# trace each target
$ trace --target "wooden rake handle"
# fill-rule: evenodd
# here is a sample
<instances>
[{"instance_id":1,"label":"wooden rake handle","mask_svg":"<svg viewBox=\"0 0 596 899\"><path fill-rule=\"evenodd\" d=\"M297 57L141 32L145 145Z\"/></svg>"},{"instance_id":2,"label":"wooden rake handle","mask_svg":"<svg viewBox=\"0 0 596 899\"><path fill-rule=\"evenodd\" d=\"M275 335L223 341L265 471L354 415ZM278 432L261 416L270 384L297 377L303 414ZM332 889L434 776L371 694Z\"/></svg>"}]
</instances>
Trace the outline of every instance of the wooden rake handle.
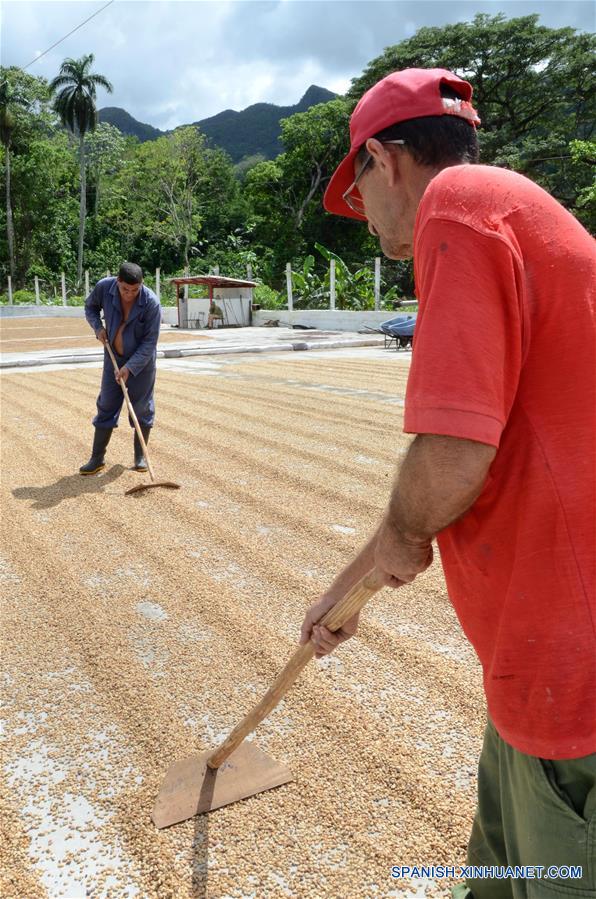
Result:
<instances>
[{"instance_id":1,"label":"wooden rake handle","mask_svg":"<svg viewBox=\"0 0 596 899\"><path fill-rule=\"evenodd\" d=\"M133 421L136 432L142 447L149 472L152 483L156 479L150 461L146 444L135 412L129 397L126 385L123 380L118 381L122 389L128 410L129 414ZM108 352L113 364L115 376L120 371L115 357L109 342L106 338L104 345Z\"/></svg>"},{"instance_id":2,"label":"wooden rake handle","mask_svg":"<svg viewBox=\"0 0 596 899\"><path fill-rule=\"evenodd\" d=\"M226 759L276 706L303 669L315 653L315 645L310 641L297 649L263 698L245 717L211 755L207 760L208 767L217 769ZM376 570L374 569L367 574L334 606L325 615L319 622L333 632L339 630L343 624L361 610L368 601L383 585Z\"/></svg>"}]
</instances>

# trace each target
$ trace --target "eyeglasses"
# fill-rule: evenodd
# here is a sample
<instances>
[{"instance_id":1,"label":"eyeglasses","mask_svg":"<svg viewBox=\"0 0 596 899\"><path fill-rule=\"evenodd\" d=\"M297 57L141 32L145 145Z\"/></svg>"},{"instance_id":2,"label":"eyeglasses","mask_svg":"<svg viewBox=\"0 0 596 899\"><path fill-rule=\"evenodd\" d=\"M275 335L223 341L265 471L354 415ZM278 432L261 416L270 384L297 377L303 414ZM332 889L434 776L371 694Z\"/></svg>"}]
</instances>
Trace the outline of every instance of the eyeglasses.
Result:
<instances>
[{"instance_id":1,"label":"eyeglasses","mask_svg":"<svg viewBox=\"0 0 596 899\"><path fill-rule=\"evenodd\" d=\"M357 188L358 183L372 159L372 154L369 152L355 179L342 195L342 199L353 211L362 216L366 216L364 203L360 194ZM380 141L384 144L390 144L405 145L406 140L392 140Z\"/></svg>"}]
</instances>

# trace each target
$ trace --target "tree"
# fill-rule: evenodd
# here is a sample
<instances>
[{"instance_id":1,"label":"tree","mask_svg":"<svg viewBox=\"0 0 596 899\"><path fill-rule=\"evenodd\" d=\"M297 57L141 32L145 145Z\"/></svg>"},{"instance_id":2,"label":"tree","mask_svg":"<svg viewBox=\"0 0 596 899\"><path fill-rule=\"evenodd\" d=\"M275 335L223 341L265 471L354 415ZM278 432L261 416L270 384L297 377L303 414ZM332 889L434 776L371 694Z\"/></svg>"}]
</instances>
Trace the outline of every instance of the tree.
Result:
<instances>
[{"instance_id":1,"label":"tree","mask_svg":"<svg viewBox=\"0 0 596 899\"><path fill-rule=\"evenodd\" d=\"M14 134L16 129L24 126L25 112L34 109L36 102L45 94L45 85L14 67L9 69L0 67L0 140L4 149L5 197L6 225L10 275L14 284L16 272L14 219L12 207L11 160L11 152Z\"/></svg>"},{"instance_id":2,"label":"tree","mask_svg":"<svg viewBox=\"0 0 596 899\"><path fill-rule=\"evenodd\" d=\"M234 166L234 172L237 179L242 183L244 182L247 172L249 171L257 165L265 161L267 157L262 153L258 153L246 156L245 156L237 163Z\"/></svg>"},{"instance_id":3,"label":"tree","mask_svg":"<svg viewBox=\"0 0 596 899\"><path fill-rule=\"evenodd\" d=\"M281 139L285 149L281 162L286 188L288 210L292 215L296 228L301 228L310 205L321 196L337 164L349 148L349 116L347 104L342 97L313 107L306 111L281 120Z\"/></svg>"},{"instance_id":4,"label":"tree","mask_svg":"<svg viewBox=\"0 0 596 899\"><path fill-rule=\"evenodd\" d=\"M505 166L527 174L574 212L582 185L580 176L569 178L570 142L576 139L590 139L596 120L596 90L594 60L596 39L593 35L576 33L572 28L553 29L539 25L537 14L508 20L501 14L493 17L478 13L473 21L440 27L422 28L411 38L388 48L369 64L362 75L353 81L348 96L353 105L371 85L391 72L408 67L441 67L450 69L473 84L474 102L482 121L479 136L482 162ZM591 177L587 169L583 173L584 180Z\"/></svg>"},{"instance_id":5,"label":"tree","mask_svg":"<svg viewBox=\"0 0 596 899\"><path fill-rule=\"evenodd\" d=\"M94 59L94 54L89 54L78 59L65 59L60 68L60 74L50 82L50 92L56 96L54 105L63 125L74 135L79 136L80 195L79 236L77 262L77 287L82 281L84 237L86 213L86 184L85 133L95 130L97 121L96 92L99 86L111 93L113 89L111 83L102 75L90 72Z\"/></svg>"},{"instance_id":6,"label":"tree","mask_svg":"<svg viewBox=\"0 0 596 899\"><path fill-rule=\"evenodd\" d=\"M175 266L188 266L191 248L201 228L201 205L198 195L198 188L204 173L205 138L194 126L177 129L171 134L140 145L135 155L134 165L129 172L129 195L135 193L139 198L133 209L135 231L174 250Z\"/></svg>"},{"instance_id":7,"label":"tree","mask_svg":"<svg viewBox=\"0 0 596 899\"><path fill-rule=\"evenodd\" d=\"M34 134L27 144L26 151L14 155L13 190L16 219L17 278L21 281L29 281L35 273L43 280L51 282L61 271L72 272L76 264L76 244L72 237L76 234L78 218L78 169L77 158L65 132L61 130L53 134Z\"/></svg>"},{"instance_id":8,"label":"tree","mask_svg":"<svg viewBox=\"0 0 596 899\"><path fill-rule=\"evenodd\" d=\"M119 172L111 179L105 178L104 197L100 215L104 236L108 230L112 240L119 235L129 257L149 268L159 265L165 270L174 272L192 264L204 266L219 264L221 254L228 259L233 249L228 238L245 228L246 216L245 207L229 156L222 149L209 147L203 134L194 126L186 126L156 140L130 147Z\"/></svg>"},{"instance_id":9,"label":"tree","mask_svg":"<svg viewBox=\"0 0 596 899\"><path fill-rule=\"evenodd\" d=\"M234 244L238 239L243 245L245 239L252 231L252 226L239 181L235 174L235 168L229 155L221 148L206 146L204 153L204 166L202 176L199 180L195 194L200 204L202 220L200 244L203 256L209 256L209 264L218 264L213 256L218 253L220 248L234 252Z\"/></svg>"},{"instance_id":10,"label":"tree","mask_svg":"<svg viewBox=\"0 0 596 899\"><path fill-rule=\"evenodd\" d=\"M338 98L282 120L282 142L286 151L274 160L263 162L248 171L245 178L244 190L255 225L255 241L272 251L272 278L277 284L287 260L304 256L318 241L328 246L339 243L339 252L347 249L338 232L343 231L347 238L347 246L353 249L353 238L360 245L363 236L350 223L336 219L331 221L322 209L322 196L335 168L349 148L349 108L344 99Z\"/></svg>"},{"instance_id":11,"label":"tree","mask_svg":"<svg viewBox=\"0 0 596 899\"><path fill-rule=\"evenodd\" d=\"M586 171L591 173L590 180L581 177L585 185L578 190L577 207L577 216L592 233L596 232L596 175L596 141L582 141L578 140L570 142L570 147L573 171L584 174Z\"/></svg>"},{"instance_id":12,"label":"tree","mask_svg":"<svg viewBox=\"0 0 596 899\"><path fill-rule=\"evenodd\" d=\"M87 172L92 189L93 203L93 215L98 215L102 190L102 181L116 174L123 164L127 143L127 139L117 127L105 122L101 122L94 131L87 134L85 138L85 155L87 167Z\"/></svg>"}]
</instances>

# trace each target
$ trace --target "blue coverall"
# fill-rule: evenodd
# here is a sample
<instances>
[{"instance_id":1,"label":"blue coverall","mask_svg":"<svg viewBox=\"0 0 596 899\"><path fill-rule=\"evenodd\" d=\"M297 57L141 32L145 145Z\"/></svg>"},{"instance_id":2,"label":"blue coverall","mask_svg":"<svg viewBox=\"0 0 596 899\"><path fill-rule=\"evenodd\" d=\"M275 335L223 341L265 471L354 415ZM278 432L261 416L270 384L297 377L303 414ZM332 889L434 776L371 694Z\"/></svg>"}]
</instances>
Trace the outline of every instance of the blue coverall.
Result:
<instances>
[{"instance_id":1,"label":"blue coverall","mask_svg":"<svg viewBox=\"0 0 596 899\"><path fill-rule=\"evenodd\" d=\"M130 373L126 383L130 399L141 426L151 428L154 421L154 389L156 373L156 348L161 322L161 307L155 294L143 284L122 332L123 355L119 355L114 351L113 340L122 321L122 310L116 277L107 277L98 282L85 301L85 317L97 335L103 326L100 315L103 310L107 334L119 367L126 365ZM114 369L108 352L104 349L104 362L101 386L97 402L97 413L93 420L93 425L98 428L116 428L124 398L122 388L115 378Z\"/></svg>"}]
</instances>

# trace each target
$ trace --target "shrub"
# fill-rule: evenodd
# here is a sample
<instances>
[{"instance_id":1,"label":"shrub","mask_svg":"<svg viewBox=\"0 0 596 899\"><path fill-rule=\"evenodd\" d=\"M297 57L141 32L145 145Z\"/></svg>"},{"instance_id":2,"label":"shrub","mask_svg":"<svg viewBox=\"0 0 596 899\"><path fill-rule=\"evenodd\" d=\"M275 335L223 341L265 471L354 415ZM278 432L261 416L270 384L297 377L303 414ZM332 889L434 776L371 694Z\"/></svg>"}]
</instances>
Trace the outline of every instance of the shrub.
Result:
<instances>
[{"instance_id":1,"label":"shrub","mask_svg":"<svg viewBox=\"0 0 596 899\"><path fill-rule=\"evenodd\" d=\"M17 290L13 292L13 303L16 305L35 305L36 301L35 293L27 290Z\"/></svg>"},{"instance_id":2,"label":"shrub","mask_svg":"<svg viewBox=\"0 0 596 899\"><path fill-rule=\"evenodd\" d=\"M13 291L13 304L18 305L36 305L36 297L34 292L22 289ZM40 292L40 305L61 305L62 302L61 297L55 298L51 297L44 293ZM9 298L7 293L0 294L0 305L9 305Z\"/></svg>"},{"instance_id":3,"label":"shrub","mask_svg":"<svg viewBox=\"0 0 596 899\"><path fill-rule=\"evenodd\" d=\"M264 284L258 284L253 290L253 302L261 305L262 308L267 309L278 309L284 307L284 299L283 295Z\"/></svg>"}]
</instances>

